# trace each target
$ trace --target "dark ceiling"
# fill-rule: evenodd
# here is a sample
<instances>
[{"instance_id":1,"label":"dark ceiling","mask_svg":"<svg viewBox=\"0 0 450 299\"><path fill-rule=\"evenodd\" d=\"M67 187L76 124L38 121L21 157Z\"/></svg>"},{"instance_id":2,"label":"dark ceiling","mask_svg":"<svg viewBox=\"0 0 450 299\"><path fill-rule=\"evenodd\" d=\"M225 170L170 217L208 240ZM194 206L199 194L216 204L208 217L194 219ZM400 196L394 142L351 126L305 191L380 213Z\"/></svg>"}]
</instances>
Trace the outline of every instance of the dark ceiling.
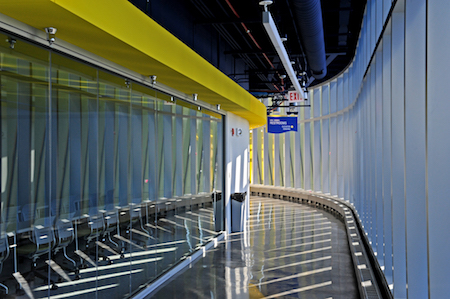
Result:
<instances>
[{"instance_id":1,"label":"dark ceiling","mask_svg":"<svg viewBox=\"0 0 450 299\"><path fill-rule=\"evenodd\" d=\"M129 0L215 65L230 77L242 85L255 95L261 95L286 91L291 87L288 77L281 79L285 73L284 69L262 24L262 15L263 7L259 4L260 0L197 0L183 1ZM269 8L282 37L286 36L288 40L284 43L291 60L295 71L300 74L304 71L308 73L307 85L311 86L327 80L340 73L350 62L354 54L364 12L366 0L321 0L326 57L327 61L327 75L321 80L312 78L304 53L298 28L298 21L293 9L296 0L275 0ZM237 60L243 67L228 69L222 61L229 61L231 56L235 65ZM215 51L218 57L214 58L210 53ZM212 39L218 39L217 44L212 42L208 43ZM199 42L201 34L204 38L203 42Z\"/></svg>"}]
</instances>

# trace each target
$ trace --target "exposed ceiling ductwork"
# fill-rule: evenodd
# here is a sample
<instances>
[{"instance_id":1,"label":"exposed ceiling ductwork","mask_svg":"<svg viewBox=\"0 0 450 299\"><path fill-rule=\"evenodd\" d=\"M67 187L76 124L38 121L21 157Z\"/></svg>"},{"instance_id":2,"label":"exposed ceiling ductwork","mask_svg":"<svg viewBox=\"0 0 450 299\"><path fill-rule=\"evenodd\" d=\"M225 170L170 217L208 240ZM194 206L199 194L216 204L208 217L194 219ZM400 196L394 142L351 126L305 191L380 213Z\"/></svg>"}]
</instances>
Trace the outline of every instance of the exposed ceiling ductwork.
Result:
<instances>
[{"instance_id":1,"label":"exposed ceiling ductwork","mask_svg":"<svg viewBox=\"0 0 450 299\"><path fill-rule=\"evenodd\" d=\"M287 53L295 75L290 77L263 26L261 0L248 1L230 0L175 0L171 1L159 0L129 0L135 4L189 46L218 68L224 73L255 96L268 96L286 93L294 89L295 82L299 81L302 86L307 88L328 80L341 72L350 62L353 57L364 11L366 0L276 0L268 7Z\"/></svg>"},{"instance_id":2,"label":"exposed ceiling ductwork","mask_svg":"<svg viewBox=\"0 0 450 299\"><path fill-rule=\"evenodd\" d=\"M317 79L323 79L327 73L327 69L323 24L322 13L320 0L291 0L292 7L300 35L303 49L305 53L307 62L311 71L313 77Z\"/></svg>"}]
</instances>

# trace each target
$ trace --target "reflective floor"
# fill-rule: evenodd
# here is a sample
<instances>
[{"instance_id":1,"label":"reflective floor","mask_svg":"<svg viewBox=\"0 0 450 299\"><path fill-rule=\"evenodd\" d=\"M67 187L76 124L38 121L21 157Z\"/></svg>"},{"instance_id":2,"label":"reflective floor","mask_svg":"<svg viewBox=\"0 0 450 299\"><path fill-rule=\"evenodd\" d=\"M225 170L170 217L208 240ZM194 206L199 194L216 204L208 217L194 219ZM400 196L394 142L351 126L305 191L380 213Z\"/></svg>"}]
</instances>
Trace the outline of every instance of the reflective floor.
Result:
<instances>
[{"instance_id":1,"label":"reflective floor","mask_svg":"<svg viewBox=\"0 0 450 299\"><path fill-rule=\"evenodd\" d=\"M145 227L138 224L130 230L133 235L127 239L125 231L123 235L115 235L111 238L118 243L123 243L126 250L122 254L115 252L114 246L106 242L96 241L100 249L108 254L108 260L103 260L99 257L97 261L86 253L86 266L79 270L80 278L76 280L74 272L63 269L70 265L62 255L57 255L52 257L53 264L60 265L61 278L66 277L57 283L57 289L50 289L45 280L19 272L25 292L19 295L15 294L15 282L12 277L1 281L8 284L10 291L6 298L28 299L49 298L57 299L61 298L103 298L114 299L125 298L171 267L184 256L194 251L198 246L217 234L214 230L213 215L213 208L208 204L207 206L193 206L188 210L178 211L176 214L172 212L160 218L157 222L145 223ZM3 269L5 273L12 272L13 263L10 259ZM78 261L73 248L68 249L70 257ZM24 270L29 263L25 261L19 261L20 268ZM42 273L46 274L47 268L43 266ZM56 273L52 273L52 277L56 280ZM43 261L38 261L43 265Z\"/></svg>"},{"instance_id":2,"label":"reflective floor","mask_svg":"<svg viewBox=\"0 0 450 299\"><path fill-rule=\"evenodd\" d=\"M344 224L326 212L304 205L269 198L251 197L248 233L230 235L227 240L208 252L195 264L161 288L152 298L322 298L345 299L358 298L358 294Z\"/></svg>"}]
</instances>

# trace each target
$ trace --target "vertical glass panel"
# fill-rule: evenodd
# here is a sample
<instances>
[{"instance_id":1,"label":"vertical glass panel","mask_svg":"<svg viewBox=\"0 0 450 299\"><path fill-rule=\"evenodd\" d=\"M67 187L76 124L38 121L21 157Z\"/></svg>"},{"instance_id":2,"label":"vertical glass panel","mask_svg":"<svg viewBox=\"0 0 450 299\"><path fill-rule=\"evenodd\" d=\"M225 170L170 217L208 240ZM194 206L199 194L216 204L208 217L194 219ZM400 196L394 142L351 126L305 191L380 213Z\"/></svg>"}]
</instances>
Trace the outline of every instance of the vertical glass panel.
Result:
<instances>
[{"instance_id":1,"label":"vertical glass panel","mask_svg":"<svg viewBox=\"0 0 450 299\"><path fill-rule=\"evenodd\" d=\"M58 290L51 290L51 295L70 293L79 290L70 282L79 279L82 288L77 295L81 298L86 298L90 292L96 292L97 280L100 274L92 269L101 269L98 260L103 254L98 249L97 242L101 240L102 231L99 225L93 232L91 222L98 224L103 223L103 216L99 215L98 172L98 97L97 70L78 63L52 52L52 94L51 147L54 151L55 167L56 195L55 204L51 203L52 211L56 205L56 218L53 225L55 240L54 254L51 261L52 273L57 272L51 280L58 281Z\"/></svg>"},{"instance_id":2,"label":"vertical glass panel","mask_svg":"<svg viewBox=\"0 0 450 299\"><path fill-rule=\"evenodd\" d=\"M253 138L256 131L254 130L250 130L249 137L249 174L250 184L256 184L256 180L254 176L255 176L253 168L254 166L254 162L253 164L254 158L253 159L254 151L254 141L255 139Z\"/></svg>"},{"instance_id":3,"label":"vertical glass panel","mask_svg":"<svg viewBox=\"0 0 450 299\"><path fill-rule=\"evenodd\" d=\"M290 138L289 149L288 149L290 157L289 174L288 179L289 177L289 186L291 187L295 187L295 179L296 181L295 174L295 168L296 162L298 159L295 149L295 140L297 132L293 131L291 131L290 133L289 131Z\"/></svg>"},{"instance_id":4,"label":"vertical glass panel","mask_svg":"<svg viewBox=\"0 0 450 299\"><path fill-rule=\"evenodd\" d=\"M279 148L279 155L275 158L279 159L278 164L279 162L279 173L274 174L279 177L279 182L280 186L285 186L285 179L286 181L285 172L285 166L286 168L285 161L286 160L285 153L286 149L285 148L285 134L279 134L279 142L276 146L280 147Z\"/></svg>"},{"instance_id":5,"label":"vertical glass panel","mask_svg":"<svg viewBox=\"0 0 450 299\"><path fill-rule=\"evenodd\" d=\"M269 135L273 135L273 146L272 144L273 150L273 168L274 166L273 173L273 184L276 186L280 186L280 181L281 183L282 179L280 176L280 170L282 166L280 164L281 161L280 156L280 134L271 134Z\"/></svg>"},{"instance_id":6,"label":"vertical glass panel","mask_svg":"<svg viewBox=\"0 0 450 299\"><path fill-rule=\"evenodd\" d=\"M224 227L223 174L223 124L221 116L209 111L201 111L196 107L159 92L59 54L52 53L19 41L14 49L0 47L1 129L1 192L0 245L11 250L4 264L2 275L7 271L19 280L24 293L27 288L36 299L51 296L85 298L122 298L130 296L198 248ZM18 283L8 279L7 284L11 292Z\"/></svg>"},{"instance_id":7,"label":"vertical glass panel","mask_svg":"<svg viewBox=\"0 0 450 299\"><path fill-rule=\"evenodd\" d=\"M203 191L204 185L204 179L202 174L203 170L204 163L204 159L203 136L203 122L201 118L202 114L203 113L199 112L197 114L196 123L197 127L196 134L196 150L197 148L196 157L197 170L196 177L196 182L197 188L196 188L199 193Z\"/></svg>"},{"instance_id":8,"label":"vertical glass panel","mask_svg":"<svg viewBox=\"0 0 450 299\"><path fill-rule=\"evenodd\" d=\"M163 259L165 253L157 254L160 243L160 229L165 229L158 224L158 211L160 207L157 197L157 187L158 181L156 173L157 165L155 165L157 144L155 140L157 132L156 113L155 106L158 100L154 91L146 89L136 83L132 87L130 125L131 126L130 135L131 140L129 156L130 166L130 195L132 199L130 206L130 219L125 231L128 235L128 239L130 246L131 265L130 286L130 292L134 293L156 277L158 262Z\"/></svg>"},{"instance_id":9,"label":"vertical glass panel","mask_svg":"<svg viewBox=\"0 0 450 299\"><path fill-rule=\"evenodd\" d=\"M212 196L213 204L212 202L213 213L212 218L208 218L215 223L214 231L218 231L222 230L222 221L224 217L223 212L223 206L221 182L221 177L218 172L219 170L220 157L219 156L220 151L219 146L219 138L218 131L219 129L218 122L214 121L211 121L211 176Z\"/></svg>"},{"instance_id":10,"label":"vertical glass panel","mask_svg":"<svg viewBox=\"0 0 450 299\"><path fill-rule=\"evenodd\" d=\"M90 206L88 226L89 230L87 241L94 242L96 251L97 284L97 290L99 298L110 297L119 298L132 292L131 279L131 273L136 273L135 269L130 268L133 253L137 250L133 247L130 225L133 219L132 212L131 175L130 148L131 138L130 134L131 110L131 86L122 78L104 72L98 71L98 94L97 139L98 195L97 210Z\"/></svg>"},{"instance_id":11,"label":"vertical glass panel","mask_svg":"<svg viewBox=\"0 0 450 299\"><path fill-rule=\"evenodd\" d=\"M183 178L183 194L191 194L191 173L190 154L191 150L190 139L191 141L190 134L190 124L191 124L189 116L190 111L187 107L183 107L183 127L182 131L183 147L182 159L183 161L183 170L182 174Z\"/></svg>"},{"instance_id":12,"label":"vertical glass panel","mask_svg":"<svg viewBox=\"0 0 450 299\"><path fill-rule=\"evenodd\" d=\"M212 138L215 150L214 155L214 161L213 188L213 212L214 216L213 220L215 227L215 231L220 231L224 230L224 211L225 209L223 197L223 132L223 123L218 115L219 118L215 118L211 123L211 130Z\"/></svg>"},{"instance_id":13,"label":"vertical glass panel","mask_svg":"<svg viewBox=\"0 0 450 299\"><path fill-rule=\"evenodd\" d=\"M164 167L164 158L165 154L164 147L164 128L163 124L164 118L162 113L160 113L163 107L162 101L157 101L156 105L158 112L156 115L157 145L157 154L156 159L157 165L158 189L157 198L164 196L164 182L165 178L164 173L165 168Z\"/></svg>"},{"instance_id":14,"label":"vertical glass panel","mask_svg":"<svg viewBox=\"0 0 450 299\"><path fill-rule=\"evenodd\" d=\"M174 129L172 134L173 154L174 160L173 162L174 186L173 190L175 198L183 195L183 188L184 186L183 181L183 177L181 174L183 170L183 116L182 111L184 107L176 106L174 104L173 110L175 113L175 117L173 117L173 123L172 125Z\"/></svg>"},{"instance_id":15,"label":"vertical glass panel","mask_svg":"<svg viewBox=\"0 0 450 299\"><path fill-rule=\"evenodd\" d=\"M211 162L210 165L210 187L212 187L208 191L212 192L217 189L217 181L218 177L217 177L218 149L218 137L217 133L218 127L217 122L212 119L210 123L210 149L209 158Z\"/></svg>"},{"instance_id":16,"label":"vertical glass panel","mask_svg":"<svg viewBox=\"0 0 450 299\"><path fill-rule=\"evenodd\" d=\"M1 129L2 133L1 146L2 155L1 162L1 224L0 241L3 259L9 258L8 261L2 261L2 265L9 265L2 268L2 272L15 273L14 277L22 282L19 294L24 294L23 288L28 287L30 294L38 291L29 285L33 282L32 273L46 273L48 268L46 261L51 253L50 247L54 242L51 228L54 212L49 206L56 195L50 184L54 164L45 162L50 161L51 153L49 149L49 93L49 52L36 48L18 39L15 49L0 47ZM43 289L47 289L49 278L43 275L39 283L44 283ZM11 289L15 289L16 281L5 282ZM8 36L0 35L1 39L6 40ZM37 244L42 244L40 251ZM18 263L19 257L24 262Z\"/></svg>"},{"instance_id":17,"label":"vertical glass panel","mask_svg":"<svg viewBox=\"0 0 450 299\"><path fill-rule=\"evenodd\" d=\"M268 166L267 164L268 170L268 181L264 183L271 185L274 185L274 171L273 173L274 165L274 138L274 134L267 134L268 140L267 156L268 160L267 158Z\"/></svg>"}]
</instances>

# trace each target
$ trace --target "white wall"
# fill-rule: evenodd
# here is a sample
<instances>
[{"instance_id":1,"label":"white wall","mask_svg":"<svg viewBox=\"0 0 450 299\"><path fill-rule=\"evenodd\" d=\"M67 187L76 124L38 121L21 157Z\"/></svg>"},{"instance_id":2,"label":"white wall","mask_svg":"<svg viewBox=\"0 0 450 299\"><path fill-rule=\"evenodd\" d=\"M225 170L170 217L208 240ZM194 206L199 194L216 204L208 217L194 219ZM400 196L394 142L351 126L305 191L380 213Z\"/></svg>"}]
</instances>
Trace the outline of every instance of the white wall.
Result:
<instances>
[{"instance_id":1,"label":"white wall","mask_svg":"<svg viewBox=\"0 0 450 299\"><path fill-rule=\"evenodd\" d=\"M313 116L305 110L305 117L299 119L300 129L296 136L301 136L303 143L296 147L295 165L302 165L305 176L300 178L304 189L309 189L314 181L313 189L340 197L354 204L395 298L447 298L450 291L448 280L450 276L450 220L448 216L450 209L450 103L449 99L450 36L447 32L450 27L450 0L398 0L393 8L390 0L368 0L362 28L354 61L344 74L320 86L310 89L314 103ZM321 113L315 110L321 106Z\"/></svg>"},{"instance_id":2,"label":"white wall","mask_svg":"<svg viewBox=\"0 0 450 299\"><path fill-rule=\"evenodd\" d=\"M226 121L224 133L225 137L225 158L224 165L226 173L225 186L225 205L226 217L225 226L227 232L242 231L244 227L243 225L248 217L249 211L249 195L249 131L250 133L248 121L229 112L226 117ZM232 209L231 205L230 194L238 192L247 192L247 198L242 210L242 216L239 220L237 217L232 217L231 213Z\"/></svg>"}]
</instances>

